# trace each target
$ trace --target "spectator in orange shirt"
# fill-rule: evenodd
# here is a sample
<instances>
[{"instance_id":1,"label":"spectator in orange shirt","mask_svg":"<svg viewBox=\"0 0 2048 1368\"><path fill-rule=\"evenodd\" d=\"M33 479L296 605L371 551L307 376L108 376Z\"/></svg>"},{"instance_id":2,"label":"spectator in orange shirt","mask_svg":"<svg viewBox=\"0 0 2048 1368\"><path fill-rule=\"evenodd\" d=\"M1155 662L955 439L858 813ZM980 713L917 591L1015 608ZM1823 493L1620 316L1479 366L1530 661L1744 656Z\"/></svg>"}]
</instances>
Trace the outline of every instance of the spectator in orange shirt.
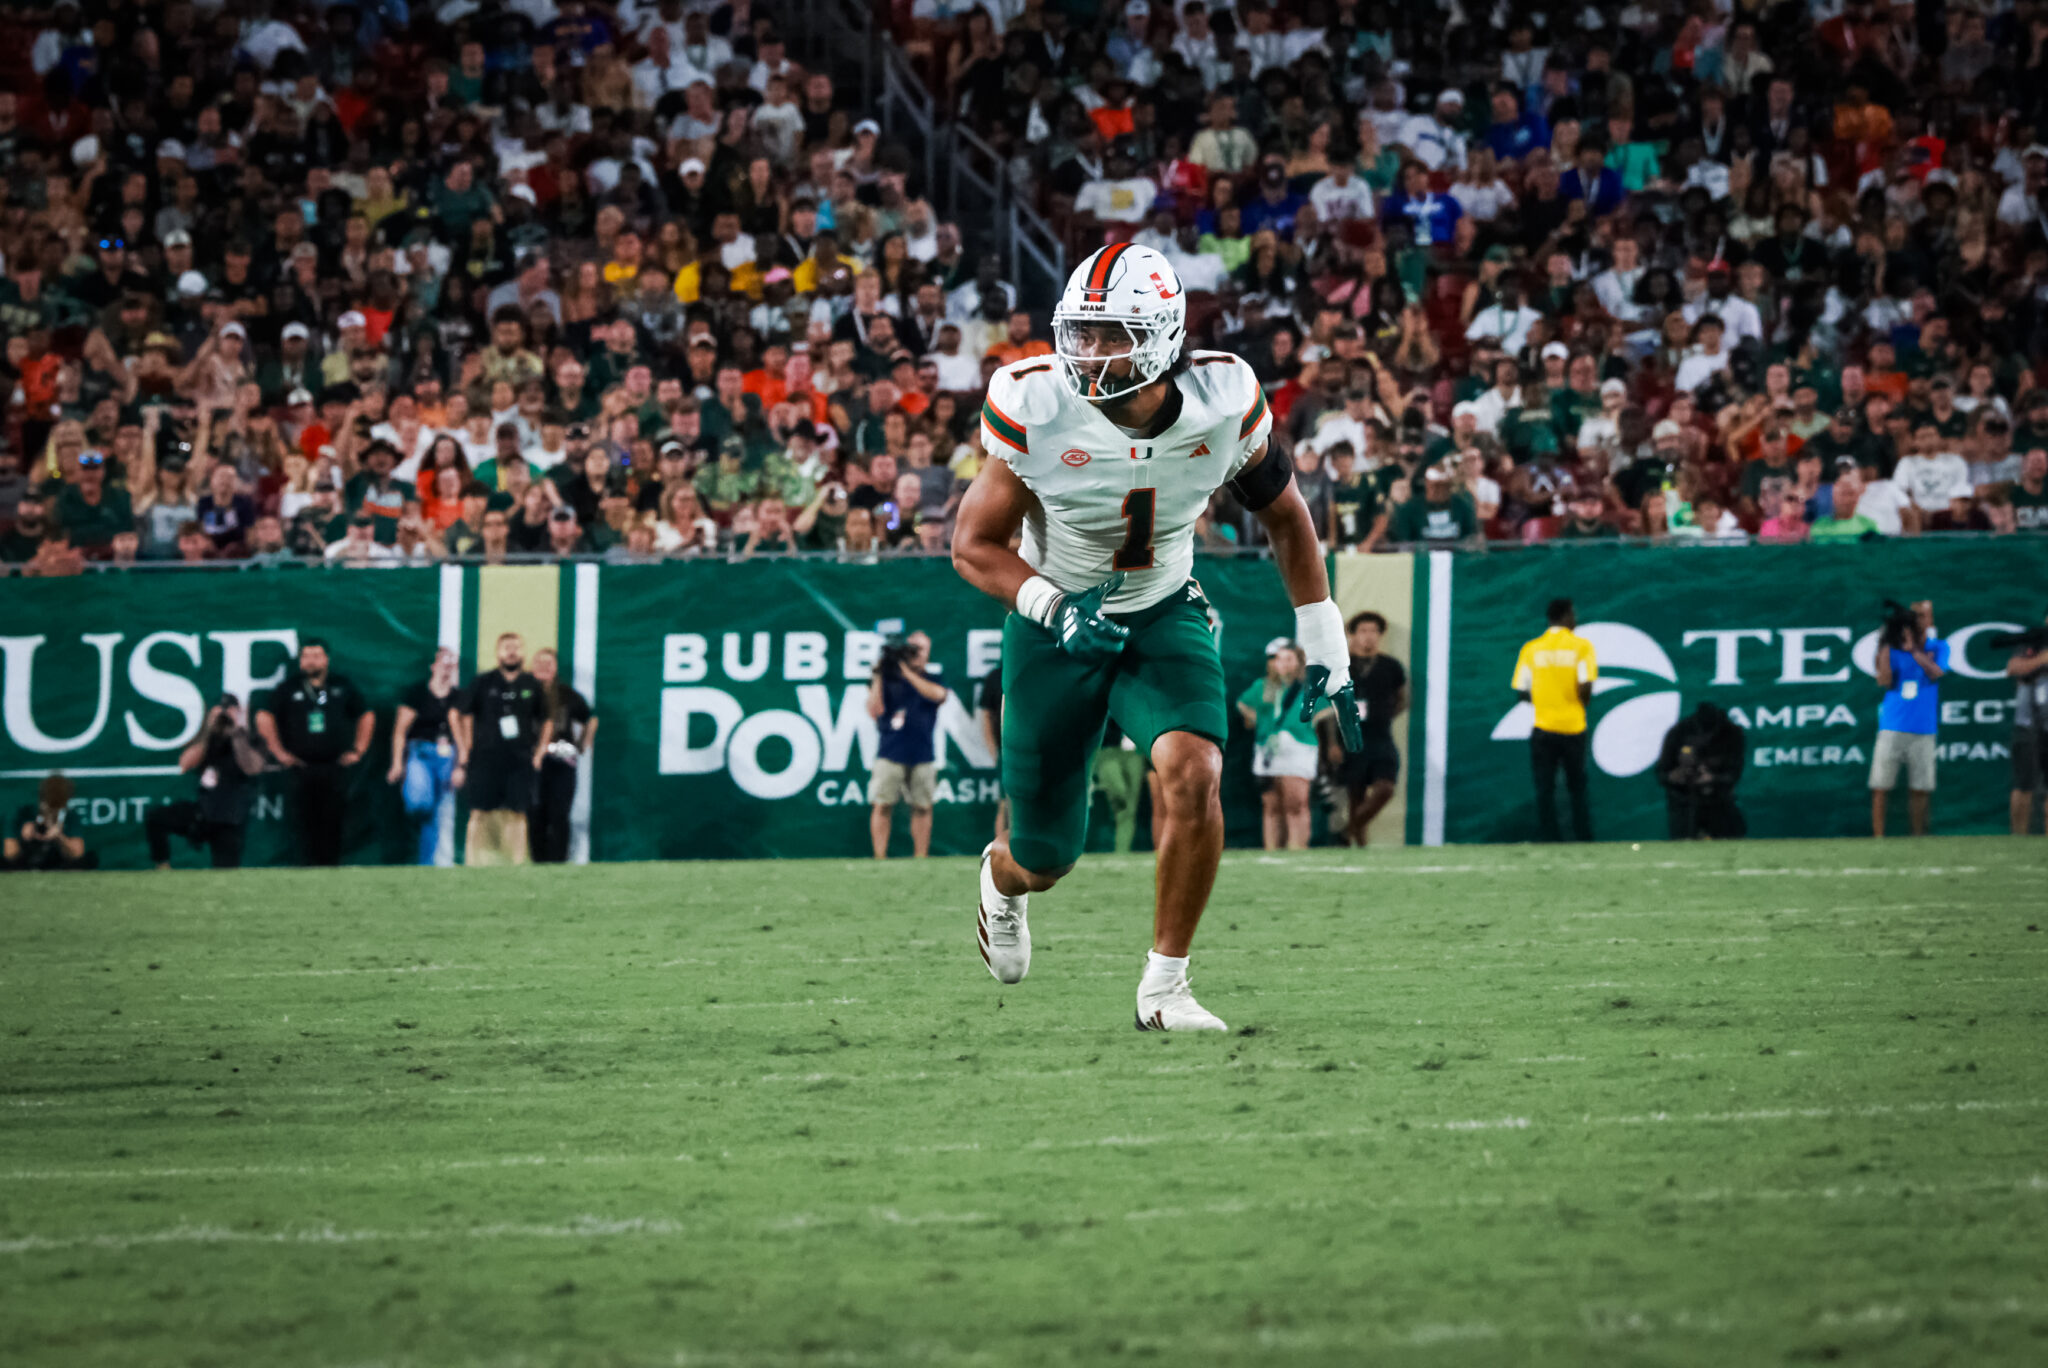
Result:
<instances>
[{"instance_id":1,"label":"spectator in orange shirt","mask_svg":"<svg viewBox=\"0 0 2048 1368\"><path fill-rule=\"evenodd\" d=\"M1866 391L1884 395L1896 406L1905 400L1910 386L1910 377L1896 367L1896 353L1893 344L1887 340L1879 339L1870 344L1864 370Z\"/></svg>"},{"instance_id":2,"label":"spectator in orange shirt","mask_svg":"<svg viewBox=\"0 0 2048 1368\"><path fill-rule=\"evenodd\" d=\"M757 395L765 412L784 402L789 395L786 374L790 353L788 347L781 343L772 342L763 347L761 355L762 365L757 369L747 372L743 378L742 392Z\"/></svg>"},{"instance_id":3,"label":"spectator in orange shirt","mask_svg":"<svg viewBox=\"0 0 2048 1368\"><path fill-rule=\"evenodd\" d=\"M1867 89L1862 84L1852 83L1848 88L1843 101L1834 108L1833 134L1838 148L1853 149L1855 171L1860 175L1883 165L1893 135L1893 121L1888 109L1870 100Z\"/></svg>"},{"instance_id":4,"label":"spectator in orange shirt","mask_svg":"<svg viewBox=\"0 0 2048 1368\"><path fill-rule=\"evenodd\" d=\"M1087 112L1106 145L1114 142L1118 137L1131 134L1136 130L1129 83L1121 77L1112 76L1097 86L1104 102Z\"/></svg>"},{"instance_id":5,"label":"spectator in orange shirt","mask_svg":"<svg viewBox=\"0 0 2048 1368\"><path fill-rule=\"evenodd\" d=\"M910 417L921 415L931 404L931 389L927 388L926 379L920 372L916 358L908 350L898 350L891 356L891 378L901 395L895 407ZM932 367L930 379L932 389L936 387L936 367Z\"/></svg>"},{"instance_id":6,"label":"spectator in orange shirt","mask_svg":"<svg viewBox=\"0 0 2048 1368\"><path fill-rule=\"evenodd\" d=\"M783 369L786 402L796 405L805 412L814 424L829 422L829 400L816 390L814 383L814 367L807 342L796 342Z\"/></svg>"},{"instance_id":7,"label":"spectator in orange shirt","mask_svg":"<svg viewBox=\"0 0 2048 1368\"><path fill-rule=\"evenodd\" d=\"M1032 336L1032 322L1029 312L1022 310L1013 310L1008 318L1004 340L989 348L986 355L995 358L1001 366L1032 357L1051 355L1054 349L1046 341Z\"/></svg>"}]
</instances>

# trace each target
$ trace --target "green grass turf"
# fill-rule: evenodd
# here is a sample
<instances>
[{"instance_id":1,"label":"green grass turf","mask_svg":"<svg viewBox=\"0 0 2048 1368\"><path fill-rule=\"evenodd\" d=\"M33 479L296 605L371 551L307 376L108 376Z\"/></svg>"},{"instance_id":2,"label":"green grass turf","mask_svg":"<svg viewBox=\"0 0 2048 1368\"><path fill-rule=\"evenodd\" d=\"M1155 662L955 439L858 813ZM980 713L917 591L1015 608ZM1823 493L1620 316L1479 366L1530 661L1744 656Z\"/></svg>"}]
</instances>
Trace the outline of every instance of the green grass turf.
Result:
<instances>
[{"instance_id":1,"label":"green grass turf","mask_svg":"<svg viewBox=\"0 0 2048 1368\"><path fill-rule=\"evenodd\" d=\"M815 862L496 871L367 870L20 878L0 882L0 1361L11 1365L1092 1364L2037 1364L2047 1359L2048 1059L2042 1048L2048 842L1979 840L1229 855L1196 953L1196 990L1234 1028L1227 1038L1136 1034L1131 999L1150 921L1150 857L1094 858L1034 909L1038 957L1026 984L995 985L972 949L973 865Z\"/></svg>"}]
</instances>

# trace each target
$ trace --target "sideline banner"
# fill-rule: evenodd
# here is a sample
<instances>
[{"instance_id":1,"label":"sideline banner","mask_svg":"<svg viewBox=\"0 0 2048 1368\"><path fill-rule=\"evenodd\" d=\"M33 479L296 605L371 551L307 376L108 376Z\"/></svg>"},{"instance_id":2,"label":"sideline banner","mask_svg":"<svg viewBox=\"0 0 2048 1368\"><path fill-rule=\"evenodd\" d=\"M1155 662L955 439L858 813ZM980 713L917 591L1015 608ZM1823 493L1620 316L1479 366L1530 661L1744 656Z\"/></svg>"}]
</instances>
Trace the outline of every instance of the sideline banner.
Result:
<instances>
[{"instance_id":1,"label":"sideline banner","mask_svg":"<svg viewBox=\"0 0 2048 1368\"><path fill-rule=\"evenodd\" d=\"M937 724L938 781L932 852L976 855L990 838L1002 785L977 717L978 681L1000 661L1002 610L938 559L912 559L878 567L790 559L604 568L597 616L599 727L591 823L591 856L598 859L869 855L867 790L878 734L866 711L867 682L882 643L876 625L890 619L933 637L933 663L951 692ZM1234 694L1263 669L1262 645L1274 635L1292 635L1292 610L1273 566L1258 560L1202 559L1196 575L1220 617L1226 681ZM1224 795L1229 842L1258 844L1259 798L1249 772L1250 742L1238 734L1226 752ZM1087 848L1105 850L1112 844L1107 804L1097 798ZM908 854L907 818L899 810L891 854ZM1138 849L1150 843L1141 825Z\"/></svg>"},{"instance_id":2,"label":"sideline banner","mask_svg":"<svg viewBox=\"0 0 2048 1368\"><path fill-rule=\"evenodd\" d=\"M440 578L432 568L359 571L273 570L107 573L60 579L7 580L0 589L0 816L9 823L49 770L73 776L78 792L66 828L100 852L103 868L148 868L142 816L153 804L192 797L197 780L177 771L177 758L222 692L233 692L245 704L282 678L306 636L328 640L336 672L351 677L378 708L379 722L371 752L352 774L344 850L348 863L409 862L414 846L396 787L386 784L392 710L403 689L425 676L437 638ZM296 862L295 828L285 817L291 788L285 775L261 775L244 860L252 866ZM206 855L174 840L173 863L203 866Z\"/></svg>"},{"instance_id":3,"label":"sideline banner","mask_svg":"<svg viewBox=\"0 0 2048 1368\"><path fill-rule=\"evenodd\" d=\"M2048 601L2048 538L1897 540L1832 546L1678 547L1556 547L1496 554L1417 557L1417 609L1437 672L1417 671L1418 726L1439 715L1427 741L1442 747L1440 839L1451 842L1529 841L1535 833L1528 754L1529 712L1509 691L1518 646L1542 631L1549 598L1573 597L1581 627L1598 651L1600 678L1589 712L1592 816L1599 839L1662 839L1666 834L1664 795L1652 772L1666 730L1701 701L1714 701L1748 732L1747 765L1737 796L1754 837L1856 836L1869 833L1869 766L1881 695L1872 675L1883 598L1934 601L1937 629L1952 646L1951 672L1942 685L1934 829L1947 834L2006 832L2014 687L2002 674L2007 653L1989 647L1985 638L2040 622ZM1432 798L1426 786L1417 816L1427 841ZM1904 831L1904 794L1894 802L1893 829Z\"/></svg>"},{"instance_id":4,"label":"sideline banner","mask_svg":"<svg viewBox=\"0 0 2048 1368\"><path fill-rule=\"evenodd\" d=\"M408 862L415 842L395 788L384 783L392 710L441 642L459 649L466 677L486 661L498 630L520 630L530 651L552 645L603 721L577 800L573 857L599 860L867 855L868 783L877 737L863 702L884 619L929 632L950 697L942 713L934 853L976 854L989 837L1001 786L975 715L979 678L999 660L1001 611L937 558L865 566L801 560L484 568L155 572L6 582L0 598L0 819L10 820L52 768L76 777L71 825L112 869L147 865L141 820L150 805L189 796L194 780L176 773L176 757L222 690L246 697L280 679L303 636L322 635L380 713L372 754L354 777L344 856L351 863ZM1390 619L1388 647L1410 671L1412 704L1394 730L1404 753L1403 792L1373 834L1388 843L1519 841L1533 837L1526 717L1507 687L1518 645L1541 630L1546 600L1571 595L1601 658L1590 745L1595 833L1604 840L1663 837L1663 794L1651 771L1665 730L1704 698L1722 705L1749 734L1740 801L1755 836L1861 835L1868 829L1868 768L1879 696L1871 675L1882 597L1931 598L1954 659L1943 692L1936 830L1949 833L2005 831L2013 690L1987 637L2039 621L2048 601L2048 538L1784 547L1592 547L1335 558L1336 593L1346 613L1374 607ZM1292 632L1292 612L1273 565L1257 559L1198 558L1197 575L1220 618L1226 685L1233 696L1261 671L1264 641ZM246 862L291 864L297 857L287 778L262 777ZM1235 730L1224 760L1224 803L1230 845L1259 844L1259 802L1246 734ZM1088 848L1110 848L1109 808L1095 798ZM909 849L901 814L892 851ZM178 842L174 863L203 860ZM460 809L447 830L459 849Z\"/></svg>"},{"instance_id":5,"label":"sideline banner","mask_svg":"<svg viewBox=\"0 0 2048 1368\"><path fill-rule=\"evenodd\" d=\"M802 560L611 565L146 572L6 582L0 639L0 818L10 819L51 769L74 776L78 794L68 826L114 870L147 867L142 820L150 805L190 797L196 780L176 772L177 756L223 689L246 699L280 680L304 637L321 636L379 713L371 754L353 776L344 850L348 863L409 863L416 845L396 787L385 783L392 713L406 688L424 677L436 644L457 648L465 680L489 663L499 631L520 631L529 652L554 646L572 683L590 697L601 720L595 754L580 776L571 858L596 860L868 855L868 782L877 734L865 711L866 679L880 646L876 623L891 618L934 637L934 659L952 693L942 713L934 854L977 854L990 837L1001 787L975 712L979 678L999 660L1001 611L936 558L864 566ZM1226 680L1233 693L1262 671L1264 641L1292 632L1292 609L1270 562L1203 558L1197 573L1220 618ZM262 775L244 863L291 864L298 858L288 776ZM1234 734L1226 757L1224 795L1229 842L1256 846L1261 829L1247 737ZM1088 848L1111 847L1109 808L1096 797ZM466 805L458 803L444 831L458 861ZM173 863L197 867L206 856L174 841ZM906 815L897 814L894 853L908 854Z\"/></svg>"}]
</instances>

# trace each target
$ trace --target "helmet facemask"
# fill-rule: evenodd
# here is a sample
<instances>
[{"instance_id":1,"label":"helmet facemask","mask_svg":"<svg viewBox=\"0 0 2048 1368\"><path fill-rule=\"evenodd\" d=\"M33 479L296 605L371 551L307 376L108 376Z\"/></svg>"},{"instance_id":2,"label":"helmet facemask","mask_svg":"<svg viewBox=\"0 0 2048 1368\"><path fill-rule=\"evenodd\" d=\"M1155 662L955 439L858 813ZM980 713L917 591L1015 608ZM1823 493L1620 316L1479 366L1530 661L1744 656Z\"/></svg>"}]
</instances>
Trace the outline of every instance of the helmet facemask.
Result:
<instances>
[{"instance_id":1,"label":"helmet facemask","mask_svg":"<svg viewBox=\"0 0 2048 1368\"><path fill-rule=\"evenodd\" d=\"M1078 318L1061 312L1054 319L1054 345L1060 368L1073 392L1086 401L1098 404L1124 398L1156 380L1171 368L1180 342L1171 318L1145 319Z\"/></svg>"}]
</instances>

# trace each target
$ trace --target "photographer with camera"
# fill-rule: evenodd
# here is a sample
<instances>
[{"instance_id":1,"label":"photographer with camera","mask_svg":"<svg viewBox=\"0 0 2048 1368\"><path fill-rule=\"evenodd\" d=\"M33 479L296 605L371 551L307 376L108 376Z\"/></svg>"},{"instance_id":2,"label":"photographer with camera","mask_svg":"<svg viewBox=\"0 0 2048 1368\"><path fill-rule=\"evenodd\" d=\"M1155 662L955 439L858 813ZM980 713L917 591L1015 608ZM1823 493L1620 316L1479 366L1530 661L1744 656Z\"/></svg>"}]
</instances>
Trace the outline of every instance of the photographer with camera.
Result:
<instances>
[{"instance_id":1,"label":"photographer with camera","mask_svg":"<svg viewBox=\"0 0 2048 1368\"><path fill-rule=\"evenodd\" d=\"M923 631L888 640L871 678L866 709L879 728L878 757L872 771L869 794L871 806L870 830L875 860L886 860L895 806L908 798L914 857L923 858L929 854L936 773L934 731L939 710L949 692L927 668L932 641Z\"/></svg>"},{"instance_id":2,"label":"photographer with camera","mask_svg":"<svg viewBox=\"0 0 2048 1368\"><path fill-rule=\"evenodd\" d=\"M1703 701L1692 714L1675 724L1664 739L1656 773L1666 792L1670 840L1737 839L1746 834L1746 823L1734 801L1734 791L1745 765L1745 734L1719 706Z\"/></svg>"},{"instance_id":3,"label":"photographer with camera","mask_svg":"<svg viewBox=\"0 0 2048 1368\"><path fill-rule=\"evenodd\" d=\"M152 864L158 869L170 869L170 838L179 835L196 847L208 847L213 869L233 869L241 866L245 834L253 803L253 779L264 767L264 760L247 729L240 700L227 693L210 709L195 739L181 751L177 764L182 773L199 773L196 798L152 807L145 816L145 832Z\"/></svg>"},{"instance_id":4,"label":"photographer with camera","mask_svg":"<svg viewBox=\"0 0 2048 1368\"><path fill-rule=\"evenodd\" d=\"M83 838L65 834L64 822L76 789L71 779L61 774L51 774L40 783L37 803L21 807L0 845L0 869L15 871L64 871L97 869L98 852L87 852Z\"/></svg>"},{"instance_id":5,"label":"photographer with camera","mask_svg":"<svg viewBox=\"0 0 2048 1368\"><path fill-rule=\"evenodd\" d=\"M1903 764L1907 772L1911 834L1927 835L1936 768L1935 736L1939 721L1939 681L1946 675L1950 645L1934 636L1932 601L1922 600L1909 607L1886 599L1887 615L1875 661L1876 680L1886 693L1881 704L1870 778L1873 836L1880 839L1885 836L1887 801Z\"/></svg>"},{"instance_id":6,"label":"photographer with camera","mask_svg":"<svg viewBox=\"0 0 2048 1368\"><path fill-rule=\"evenodd\" d=\"M2048 747L2048 617L2043 625L2022 633L1990 638L1989 645L2016 650L2006 665L2006 675L2016 683L2014 730L2011 746L2013 778L2010 806L2011 832L2015 835L2026 835L2033 826L2033 804L2037 794L2044 798L2042 831L2048 833Z\"/></svg>"}]
</instances>

